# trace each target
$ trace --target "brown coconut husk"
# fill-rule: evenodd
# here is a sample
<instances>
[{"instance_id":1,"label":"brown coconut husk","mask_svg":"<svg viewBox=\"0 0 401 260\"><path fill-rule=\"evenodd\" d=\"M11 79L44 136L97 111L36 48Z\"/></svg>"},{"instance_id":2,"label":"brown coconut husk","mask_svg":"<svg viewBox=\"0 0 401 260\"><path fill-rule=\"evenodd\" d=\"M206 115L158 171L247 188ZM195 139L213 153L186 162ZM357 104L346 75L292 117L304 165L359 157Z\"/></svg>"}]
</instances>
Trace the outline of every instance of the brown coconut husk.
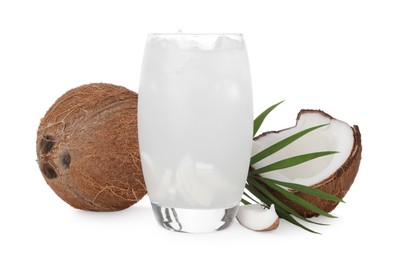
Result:
<instances>
[{"instance_id":1,"label":"brown coconut husk","mask_svg":"<svg viewBox=\"0 0 401 260\"><path fill-rule=\"evenodd\" d=\"M352 128L353 132L354 140L353 148L349 157L338 170L333 173L332 175L318 183L311 186L312 187L333 195L342 199L346 194L352 185L354 181L358 171L361 159L362 150L361 137L358 125L354 125ZM338 202L320 198L297 191L291 190L292 193L312 203L327 212L331 212L340 203ZM308 218L320 215L307 209L291 201L276 191L267 187L271 193L295 211L304 217ZM328 114L320 110L303 109L298 113L297 120L298 121L301 115L305 113L319 113L331 119L336 119ZM281 131L275 131L273 132L266 132L255 138L256 139L271 133L276 133Z\"/></svg>"},{"instance_id":2,"label":"brown coconut husk","mask_svg":"<svg viewBox=\"0 0 401 260\"><path fill-rule=\"evenodd\" d=\"M262 230L260 230L260 232L267 231L271 231L277 229L280 223L280 218L277 218L274 223L270 226Z\"/></svg>"},{"instance_id":3,"label":"brown coconut husk","mask_svg":"<svg viewBox=\"0 0 401 260\"><path fill-rule=\"evenodd\" d=\"M40 169L47 183L59 197L72 206L79 209L95 211L114 211L124 209L136 203L147 193L143 178L139 153L137 130L137 94L123 87L104 83L95 83L78 87L67 92L58 99L49 109L42 120L37 132L37 156Z\"/></svg>"}]
</instances>

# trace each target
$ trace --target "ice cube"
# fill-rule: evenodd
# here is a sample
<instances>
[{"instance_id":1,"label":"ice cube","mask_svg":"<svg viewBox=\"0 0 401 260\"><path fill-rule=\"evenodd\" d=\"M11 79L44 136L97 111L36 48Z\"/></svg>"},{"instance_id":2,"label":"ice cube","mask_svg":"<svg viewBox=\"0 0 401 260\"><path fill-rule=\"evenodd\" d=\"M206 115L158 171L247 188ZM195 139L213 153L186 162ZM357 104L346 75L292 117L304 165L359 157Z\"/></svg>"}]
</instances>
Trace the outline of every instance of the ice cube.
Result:
<instances>
[{"instance_id":1,"label":"ice cube","mask_svg":"<svg viewBox=\"0 0 401 260\"><path fill-rule=\"evenodd\" d=\"M177 192L182 200L182 201L186 203L185 207L210 207L214 197L214 193L213 188L209 187L203 183L196 171L196 164L190 155L185 155L187 156L183 157L177 169L176 178L176 186Z\"/></svg>"},{"instance_id":2,"label":"ice cube","mask_svg":"<svg viewBox=\"0 0 401 260\"><path fill-rule=\"evenodd\" d=\"M243 44L241 41L233 39L227 36L220 36L216 41L214 46L214 50L229 50L243 48Z\"/></svg>"}]
</instances>

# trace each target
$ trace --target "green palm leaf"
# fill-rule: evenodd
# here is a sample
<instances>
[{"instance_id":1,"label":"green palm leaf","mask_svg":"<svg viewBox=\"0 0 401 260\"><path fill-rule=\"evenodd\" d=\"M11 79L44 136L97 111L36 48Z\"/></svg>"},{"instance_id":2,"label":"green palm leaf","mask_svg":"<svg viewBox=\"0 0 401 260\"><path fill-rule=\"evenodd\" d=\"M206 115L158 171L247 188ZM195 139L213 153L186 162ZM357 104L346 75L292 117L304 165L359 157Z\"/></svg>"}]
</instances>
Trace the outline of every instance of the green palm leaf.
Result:
<instances>
[{"instance_id":1,"label":"green palm leaf","mask_svg":"<svg viewBox=\"0 0 401 260\"><path fill-rule=\"evenodd\" d=\"M293 190L299 191L303 193L322 198L338 202L344 202L343 200L331 194L322 191L318 189L307 186L294 183L285 182L279 181L273 179L261 177L262 178L269 181L279 185L282 186L289 188Z\"/></svg>"},{"instance_id":2,"label":"green palm leaf","mask_svg":"<svg viewBox=\"0 0 401 260\"><path fill-rule=\"evenodd\" d=\"M278 199L277 197L272 194L265 188L255 180L253 179L248 181L250 182L249 183L253 185L257 190L251 188L250 191L253 190L253 194L259 198L263 198L264 199L263 203L264 201L271 202L266 205L268 205L275 204L276 208L277 209L281 208L280 209L291 214L304 221L315 224L322 225L328 225L321 223L312 221L302 216L298 213L292 209L283 202Z\"/></svg>"},{"instance_id":3,"label":"green palm leaf","mask_svg":"<svg viewBox=\"0 0 401 260\"><path fill-rule=\"evenodd\" d=\"M318 234L322 234L320 233L315 231L303 225L293 218L291 215L284 211L279 211L281 212L277 212L278 216L297 226L302 228L303 229L312 233Z\"/></svg>"},{"instance_id":4,"label":"green palm leaf","mask_svg":"<svg viewBox=\"0 0 401 260\"><path fill-rule=\"evenodd\" d=\"M315 126L296 133L286 138L267 148L252 157L251 160L250 164L252 165L282 149L306 134L312 131L327 125L328 124L324 124L316 126Z\"/></svg>"},{"instance_id":5,"label":"green palm leaf","mask_svg":"<svg viewBox=\"0 0 401 260\"><path fill-rule=\"evenodd\" d=\"M292 201L308 210L309 210L321 215L332 218L336 218L336 217L319 208L313 204L288 191L279 186L268 179L263 178L259 178L259 181L260 180L266 184L271 188L275 190L280 193L287 198Z\"/></svg>"},{"instance_id":6,"label":"green palm leaf","mask_svg":"<svg viewBox=\"0 0 401 260\"><path fill-rule=\"evenodd\" d=\"M326 151L322 152L317 152L300 155L281 160L281 161L276 162L261 168L251 171L250 174L254 175L262 173L291 167L308 161L314 159L324 156L325 156L337 153L339 153L335 151Z\"/></svg>"},{"instance_id":7,"label":"green palm leaf","mask_svg":"<svg viewBox=\"0 0 401 260\"><path fill-rule=\"evenodd\" d=\"M248 197L246 198L256 203L259 203L254 199L253 199L250 195L245 192L244 193L243 192L244 196Z\"/></svg>"},{"instance_id":8,"label":"green palm leaf","mask_svg":"<svg viewBox=\"0 0 401 260\"><path fill-rule=\"evenodd\" d=\"M245 205L251 204L251 203L244 199L241 199L241 202Z\"/></svg>"},{"instance_id":9,"label":"green palm leaf","mask_svg":"<svg viewBox=\"0 0 401 260\"><path fill-rule=\"evenodd\" d=\"M267 115L279 105L283 102L284 102L284 100L268 108L259 115L254 121L253 135L254 137L262 124Z\"/></svg>"}]
</instances>

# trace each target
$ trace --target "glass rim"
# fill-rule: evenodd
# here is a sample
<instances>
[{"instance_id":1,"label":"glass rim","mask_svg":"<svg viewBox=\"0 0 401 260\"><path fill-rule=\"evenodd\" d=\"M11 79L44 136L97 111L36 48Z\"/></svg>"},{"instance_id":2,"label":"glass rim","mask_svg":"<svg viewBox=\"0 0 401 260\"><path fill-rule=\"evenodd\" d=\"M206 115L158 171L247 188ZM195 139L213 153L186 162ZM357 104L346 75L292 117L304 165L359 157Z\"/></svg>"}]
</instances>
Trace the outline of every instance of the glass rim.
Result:
<instances>
[{"instance_id":1,"label":"glass rim","mask_svg":"<svg viewBox=\"0 0 401 260\"><path fill-rule=\"evenodd\" d=\"M243 33L191 33L177 32L175 33L149 33L148 36L238 36L243 37Z\"/></svg>"},{"instance_id":2,"label":"glass rim","mask_svg":"<svg viewBox=\"0 0 401 260\"><path fill-rule=\"evenodd\" d=\"M244 48L244 36L240 33L183 33L180 32L176 33L152 33L148 34L147 41L147 46L157 45L164 46L163 48L174 47L183 50L188 50L219 51L227 50L238 49ZM231 41L229 44L221 45L225 38L227 38Z\"/></svg>"}]
</instances>

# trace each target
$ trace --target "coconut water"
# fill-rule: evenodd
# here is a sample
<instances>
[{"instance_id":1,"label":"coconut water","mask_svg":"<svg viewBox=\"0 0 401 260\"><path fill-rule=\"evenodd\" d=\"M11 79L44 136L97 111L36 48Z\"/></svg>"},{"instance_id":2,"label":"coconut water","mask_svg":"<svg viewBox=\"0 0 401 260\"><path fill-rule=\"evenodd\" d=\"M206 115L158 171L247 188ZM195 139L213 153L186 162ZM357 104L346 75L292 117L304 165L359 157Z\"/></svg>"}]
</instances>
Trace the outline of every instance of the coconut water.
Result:
<instances>
[{"instance_id":1,"label":"coconut water","mask_svg":"<svg viewBox=\"0 0 401 260\"><path fill-rule=\"evenodd\" d=\"M138 127L142 166L151 203L166 207L186 209L217 209L234 207L239 204L245 184L250 159L253 123L251 82L248 59L245 44L240 34L214 35L172 34L150 34L148 38L144 54L139 92Z\"/></svg>"}]
</instances>

